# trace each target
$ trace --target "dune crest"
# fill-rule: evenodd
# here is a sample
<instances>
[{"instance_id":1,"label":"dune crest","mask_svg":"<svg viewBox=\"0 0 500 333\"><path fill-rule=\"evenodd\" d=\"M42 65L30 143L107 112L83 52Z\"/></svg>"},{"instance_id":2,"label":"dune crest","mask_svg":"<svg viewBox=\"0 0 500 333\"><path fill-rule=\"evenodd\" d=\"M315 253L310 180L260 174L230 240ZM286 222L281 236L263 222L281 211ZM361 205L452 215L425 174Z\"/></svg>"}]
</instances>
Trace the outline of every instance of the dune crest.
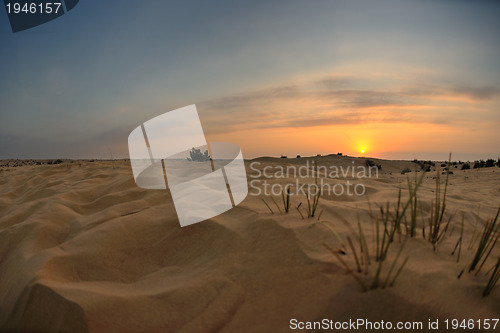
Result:
<instances>
[{"instance_id":1,"label":"dune crest","mask_svg":"<svg viewBox=\"0 0 500 333\"><path fill-rule=\"evenodd\" d=\"M404 252L411 257L394 287L364 292L322 243L336 249L341 246L330 231L315 219L302 218L296 208L300 201L303 213L308 202L301 196L291 197L291 212L280 214L269 197L250 195L237 207L215 218L184 228L179 226L170 193L164 190L145 190L135 186L128 161L84 161L57 165L27 166L1 169L0 178L0 329L8 331L119 332L182 332L289 331L289 320L313 321L328 318L334 320L365 318L373 320L427 320L431 318L494 318L499 316L500 292L496 289L487 299L480 296L487 277L464 273L460 280L456 277L472 258L473 251L466 249L477 222L490 217L499 203L500 170L457 170L450 180L447 208L467 220L464 227L465 241L460 263L456 264L456 256L450 256L461 228L457 221L452 235L443 241L436 254L429 242L419 235L409 242ZM371 247L373 243L373 225L369 217L370 210L397 200L399 187L406 183L406 176L399 174L404 167L415 167L410 161L381 161L382 168L378 178L363 179L367 195L360 197L327 195L320 198L318 209L323 211L320 219L329 222L344 240L356 228L358 217ZM422 219L428 218L435 180L431 171L424 179L420 193ZM363 165L365 160L334 156L318 159L319 163L343 165ZM261 158L259 167L304 163L305 159L283 159ZM250 181L252 177L251 161L245 161ZM346 179L326 179L332 183L346 183ZM347 263L354 267L352 256L344 256ZM262 201L261 197L269 202L273 215ZM296 180L289 178L273 181L277 183ZM314 182L302 178L299 182Z\"/></svg>"}]
</instances>

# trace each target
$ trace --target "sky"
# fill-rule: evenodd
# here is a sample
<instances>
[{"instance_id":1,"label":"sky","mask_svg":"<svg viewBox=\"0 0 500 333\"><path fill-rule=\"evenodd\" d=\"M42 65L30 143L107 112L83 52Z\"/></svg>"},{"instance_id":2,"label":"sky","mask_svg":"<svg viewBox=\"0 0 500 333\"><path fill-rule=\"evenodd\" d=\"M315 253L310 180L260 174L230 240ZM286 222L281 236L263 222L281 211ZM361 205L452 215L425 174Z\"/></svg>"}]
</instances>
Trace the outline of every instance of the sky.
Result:
<instances>
[{"instance_id":1,"label":"sky","mask_svg":"<svg viewBox=\"0 0 500 333\"><path fill-rule=\"evenodd\" d=\"M244 157L327 154L340 152L354 156L364 155L378 158L446 160L450 151L454 159L469 160L500 157L500 2L451 0L373 1L172 1L97 1L81 0L75 8L59 18L32 29L12 34L4 7L0 8L0 158L128 158L127 137L141 123L165 112L196 103L207 141L228 141L240 145Z\"/></svg>"}]
</instances>

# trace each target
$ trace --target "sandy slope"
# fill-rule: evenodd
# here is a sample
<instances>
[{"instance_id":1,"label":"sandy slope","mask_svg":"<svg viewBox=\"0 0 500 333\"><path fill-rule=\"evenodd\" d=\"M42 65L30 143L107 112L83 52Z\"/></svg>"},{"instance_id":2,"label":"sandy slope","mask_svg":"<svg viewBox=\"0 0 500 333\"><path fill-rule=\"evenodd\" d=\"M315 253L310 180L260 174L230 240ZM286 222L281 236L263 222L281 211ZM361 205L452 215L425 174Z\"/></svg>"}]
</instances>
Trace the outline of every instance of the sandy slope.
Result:
<instances>
[{"instance_id":1,"label":"sandy slope","mask_svg":"<svg viewBox=\"0 0 500 333\"><path fill-rule=\"evenodd\" d=\"M474 252L468 249L475 226L493 215L500 202L500 168L461 171L455 168L450 180L447 210L455 215L447 236L435 253L430 243L422 238L420 223L417 237L408 242L403 252L411 256L394 287L363 292L357 283L321 244L339 248L339 242L328 229L310 219L303 220L295 208L288 214L271 214L258 196L250 196L239 206L215 218L184 228L179 226L170 194L166 191L141 189L135 186L128 162L79 162L59 164L0 168L0 326L3 330L87 332L289 332L289 320L312 321L325 318L341 321L360 318L388 321L441 319L500 318L500 285L486 298L481 297L488 278L485 274L499 255L499 245L478 277L467 273L457 280L457 276L470 262ZM367 179L324 179L328 183L362 182L366 187L366 196L327 195L320 199L321 219L336 229L343 239L353 235L359 217L370 248L374 247L374 232L369 207L377 214L379 205L397 201L399 185L403 182L403 197L407 196L406 177L399 173L405 167L416 168L412 162L374 160L382 165L380 176ZM429 216L430 202L434 196L435 172L427 174L419 194L421 205L420 220L424 221ZM320 165L364 165L364 160L337 156L316 159ZM262 158L258 168L305 164L307 159L277 159ZM450 255L459 237L462 213L465 218L465 238L460 264ZM372 263L368 276L359 276L369 286L376 270ZM292 198L293 206L301 202L303 215L307 201L301 196ZM354 269L354 260L352 252L342 257ZM247 161L249 181L258 175ZM288 178L270 180L274 183L296 182ZM391 253L392 258L399 247L398 239ZM312 184L314 178L299 179Z\"/></svg>"}]
</instances>

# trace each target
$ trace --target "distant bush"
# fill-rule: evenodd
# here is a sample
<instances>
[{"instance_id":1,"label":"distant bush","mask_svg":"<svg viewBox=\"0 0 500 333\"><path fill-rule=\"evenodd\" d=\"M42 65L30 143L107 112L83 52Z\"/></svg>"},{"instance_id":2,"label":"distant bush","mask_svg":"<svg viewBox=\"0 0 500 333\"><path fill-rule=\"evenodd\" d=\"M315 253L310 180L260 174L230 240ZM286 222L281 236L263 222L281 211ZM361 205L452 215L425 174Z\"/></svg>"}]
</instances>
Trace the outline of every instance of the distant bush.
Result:
<instances>
[{"instance_id":1,"label":"distant bush","mask_svg":"<svg viewBox=\"0 0 500 333\"><path fill-rule=\"evenodd\" d=\"M486 164L484 160L478 160L480 161L475 161L473 168L475 169L480 168L481 168L485 167L485 163Z\"/></svg>"},{"instance_id":2,"label":"distant bush","mask_svg":"<svg viewBox=\"0 0 500 333\"><path fill-rule=\"evenodd\" d=\"M382 167L381 164L377 164L373 161L369 159L366 159L365 164L368 167L372 167L376 166L379 171Z\"/></svg>"},{"instance_id":3,"label":"distant bush","mask_svg":"<svg viewBox=\"0 0 500 333\"><path fill-rule=\"evenodd\" d=\"M202 154L200 149L196 149L193 147L190 152L190 157L187 158L188 161L194 161L201 162L205 162L210 160L210 156L209 155L208 150L205 150L204 154L203 152Z\"/></svg>"},{"instance_id":4,"label":"distant bush","mask_svg":"<svg viewBox=\"0 0 500 333\"><path fill-rule=\"evenodd\" d=\"M414 158L413 162L419 165L423 171L427 172L431 171L431 166L434 167L435 165L435 163L434 162L429 160L430 161L422 161L415 159ZM441 166L446 166L445 164Z\"/></svg>"},{"instance_id":5,"label":"distant bush","mask_svg":"<svg viewBox=\"0 0 500 333\"><path fill-rule=\"evenodd\" d=\"M471 169L469 168L471 168L469 163L465 163L463 164L462 165L461 170Z\"/></svg>"},{"instance_id":6,"label":"distant bush","mask_svg":"<svg viewBox=\"0 0 500 333\"><path fill-rule=\"evenodd\" d=\"M368 167L375 166L375 162L371 161L373 160L367 159L366 158L365 165Z\"/></svg>"},{"instance_id":7,"label":"distant bush","mask_svg":"<svg viewBox=\"0 0 500 333\"><path fill-rule=\"evenodd\" d=\"M407 167L401 171L401 174L405 175L404 174L412 172L413 171L409 168Z\"/></svg>"},{"instance_id":8,"label":"distant bush","mask_svg":"<svg viewBox=\"0 0 500 333\"><path fill-rule=\"evenodd\" d=\"M495 165L495 161L493 159L490 159L486 160L486 161L484 166L487 167L494 167Z\"/></svg>"},{"instance_id":9,"label":"distant bush","mask_svg":"<svg viewBox=\"0 0 500 333\"><path fill-rule=\"evenodd\" d=\"M301 155L297 155L296 158L301 158Z\"/></svg>"},{"instance_id":10,"label":"distant bush","mask_svg":"<svg viewBox=\"0 0 500 333\"><path fill-rule=\"evenodd\" d=\"M500 157L495 163L495 160L490 158L485 161L483 160L475 161L473 167L474 169L479 168L491 167L498 166L500 167Z\"/></svg>"}]
</instances>

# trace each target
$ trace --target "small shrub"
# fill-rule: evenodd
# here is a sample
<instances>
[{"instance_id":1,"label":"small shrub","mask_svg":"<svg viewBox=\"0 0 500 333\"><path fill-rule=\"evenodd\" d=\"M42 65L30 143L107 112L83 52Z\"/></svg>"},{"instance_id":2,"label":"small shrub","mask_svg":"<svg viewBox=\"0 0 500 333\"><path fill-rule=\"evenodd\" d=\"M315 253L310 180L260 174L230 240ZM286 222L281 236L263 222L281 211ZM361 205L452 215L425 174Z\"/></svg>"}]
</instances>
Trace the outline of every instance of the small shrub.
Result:
<instances>
[{"instance_id":1,"label":"small shrub","mask_svg":"<svg viewBox=\"0 0 500 333\"><path fill-rule=\"evenodd\" d=\"M475 169L480 168L481 168L485 167L485 163L486 164L484 160L478 160L480 161L475 161L473 168Z\"/></svg>"},{"instance_id":2,"label":"small shrub","mask_svg":"<svg viewBox=\"0 0 500 333\"><path fill-rule=\"evenodd\" d=\"M429 160L430 161L420 161L416 159L414 159L413 162L419 165L424 172L427 172L431 171L431 166L434 167L435 165L435 163ZM445 165L441 164L443 165L441 166L447 166Z\"/></svg>"},{"instance_id":3,"label":"small shrub","mask_svg":"<svg viewBox=\"0 0 500 333\"><path fill-rule=\"evenodd\" d=\"M203 152L202 154L200 149L195 149L194 146L190 152L190 159L188 156L187 160L190 161L205 162L210 160L210 156L209 155L208 150L205 150L204 154Z\"/></svg>"},{"instance_id":4,"label":"small shrub","mask_svg":"<svg viewBox=\"0 0 500 333\"><path fill-rule=\"evenodd\" d=\"M368 167L372 167L376 166L379 171L382 167L381 164L377 164L373 161L369 159L368 158L365 162L365 165Z\"/></svg>"},{"instance_id":5,"label":"small shrub","mask_svg":"<svg viewBox=\"0 0 500 333\"><path fill-rule=\"evenodd\" d=\"M471 169L469 168L471 168L469 163L465 163L463 164L462 165L461 170Z\"/></svg>"},{"instance_id":6,"label":"small shrub","mask_svg":"<svg viewBox=\"0 0 500 333\"><path fill-rule=\"evenodd\" d=\"M487 160L486 161L484 167L494 167L495 165L495 161L493 159L489 159Z\"/></svg>"},{"instance_id":7,"label":"small shrub","mask_svg":"<svg viewBox=\"0 0 500 333\"><path fill-rule=\"evenodd\" d=\"M404 174L412 172L412 170L407 167L401 171L401 174L405 175Z\"/></svg>"}]
</instances>

